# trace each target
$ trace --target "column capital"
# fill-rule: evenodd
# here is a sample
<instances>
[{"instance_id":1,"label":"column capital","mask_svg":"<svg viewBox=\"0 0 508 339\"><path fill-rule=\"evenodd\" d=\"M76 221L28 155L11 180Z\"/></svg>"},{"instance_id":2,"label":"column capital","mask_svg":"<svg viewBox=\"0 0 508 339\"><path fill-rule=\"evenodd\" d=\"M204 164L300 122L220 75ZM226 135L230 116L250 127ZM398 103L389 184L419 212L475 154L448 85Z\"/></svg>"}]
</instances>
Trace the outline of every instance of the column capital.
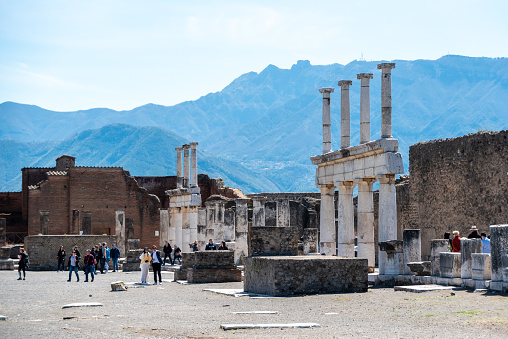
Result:
<instances>
[{"instance_id":1,"label":"column capital","mask_svg":"<svg viewBox=\"0 0 508 339\"><path fill-rule=\"evenodd\" d=\"M359 73L361 74L357 74L357 79L373 79L373 73Z\"/></svg>"},{"instance_id":2,"label":"column capital","mask_svg":"<svg viewBox=\"0 0 508 339\"><path fill-rule=\"evenodd\" d=\"M195 149L198 145L198 142L190 142L189 144L191 148Z\"/></svg>"},{"instance_id":3,"label":"column capital","mask_svg":"<svg viewBox=\"0 0 508 339\"><path fill-rule=\"evenodd\" d=\"M253 196L250 198L254 201L266 201L267 197L265 196Z\"/></svg>"},{"instance_id":4,"label":"column capital","mask_svg":"<svg viewBox=\"0 0 508 339\"><path fill-rule=\"evenodd\" d=\"M383 174L381 175L377 175L376 177L381 184L395 184L396 178L395 179L395 174Z\"/></svg>"},{"instance_id":5,"label":"column capital","mask_svg":"<svg viewBox=\"0 0 508 339\"><path fill-rule=\"evenodd\" d=\"M372 178L368 177L370 178L365 178L355 179L354 182L359 185L362 184L368 184L372 185L376 180L376 178Z\"/></svg>"},{"instance_id":6,"label":"column capital","mask_svg":"<svg viewBox=\"0 0 508 339\"><path fill-rule=\"evenodd\" d=\"M181 147L185 150L186 150L190 148L190 145L189 144L185 144Z\"/></svg>"},{"instance_id":7,"label":"column capital","mask_svg":"<svg viewBox=\"0 0 508 339\"><path fill-rule=\"evenodd\" d=\"M344 88L348 88L349 85L352 85L352 81L350 80L342 80L338 81L338 86L340 86Z\"/></svg>"},{"instance_id":8,"label":"column capital","mask_svg":"<svg viewBox=\"0 0 508 339\"><path fill-rule=\"evenodd\" d=\"M334 88L322 88L318 90L320 91L318 92L323 93L330 93L334 92Z\"/></svg>"},{"instance_id":9,"label":"column capital","mask_svg":"<svg viewBox=\"0 0 508 339\"><path fill-rule=\"evenodd\" d=\"M182 151L183 147L182 149L182 146L179 146L174 149L177 151Z\"/></svg>"},{"instance_id":10,"label":"column capital","mask_svg":"<svg viewBox=\"0 0 508 339\"><path fill-rule=\"evenodd\" d=\"M381 63L377 65L377 69L391 69L395 68L395 63Z\"/></svg>"},{"instance_id":11,"label":"column capital","mask_svg":"<svg viewBox=\"0 0 508 339\"><path fill-rule=\"evenodd\" d=\"M252 199L243 199L239 198L234 200L236 204L246 204Z\"/></svg>"},{"instance_id":12,"label":"column capital","mask_svg":"<svg viewBox=\"0 0 508 339\"><path fill-rule=\"evenodd\" d=\"M336 185L339 190L342 189L352 189L356 186L356 182L352 181L345 180L340 182Z\"/></svg>"}]
</instances>

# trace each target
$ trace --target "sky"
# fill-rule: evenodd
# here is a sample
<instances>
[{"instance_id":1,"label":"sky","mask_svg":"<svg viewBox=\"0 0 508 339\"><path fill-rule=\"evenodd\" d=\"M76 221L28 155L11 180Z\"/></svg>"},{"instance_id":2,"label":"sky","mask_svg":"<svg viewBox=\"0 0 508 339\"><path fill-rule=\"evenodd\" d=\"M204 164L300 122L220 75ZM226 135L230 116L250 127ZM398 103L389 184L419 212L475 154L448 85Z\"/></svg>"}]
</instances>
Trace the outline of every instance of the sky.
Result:
<instances>
[{"instance_id":1,"label":"sky","mask_svg":"<svg viewBox=\"0 0 508 339\"><path fill-rule=\"evenodd\" d=\"M30 104L57 111L70 111L100 107L126 111L149 103L171 106L184 101L193 100L212 92L220 91L240 75L251 71L260 72L269 64L288 69L299 60L309 60L313 65L346 64L357 59L381 61L427 59L436 59L448 54L471 56L508 57L508 1L469 0L455 1L350 1L300 1L296 0L254 1L89 0L85 1L58 0L0 0L0 103L7 101Z\"/></svg>"}]
</instances>

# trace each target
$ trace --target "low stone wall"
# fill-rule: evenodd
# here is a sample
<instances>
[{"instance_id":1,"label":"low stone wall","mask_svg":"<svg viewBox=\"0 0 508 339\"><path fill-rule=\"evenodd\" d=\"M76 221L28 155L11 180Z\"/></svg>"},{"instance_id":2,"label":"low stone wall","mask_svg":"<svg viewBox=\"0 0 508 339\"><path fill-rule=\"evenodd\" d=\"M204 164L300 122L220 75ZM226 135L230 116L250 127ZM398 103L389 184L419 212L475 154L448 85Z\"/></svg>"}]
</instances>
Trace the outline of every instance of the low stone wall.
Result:
<instances>
[{"instance_id":1,"label":"low stone wall","mask_svg":"<svg viewBox=\"0 0 508 339\"><path fill-rule=\"evenodd\" d=\"M296 227L272 227L269 226L265 227L250 227L250 237L249 256L294 256L298 255L298 246L299 232Z\"/></svg>"},{"instance_id":2,"label":"low stone wall","mask_svg":"<svg viewBox=\"0 0 508 339\"><path fill-rule=\"evenodd\" d=\"M175 272L174 277L175 280L182 280L186 279L189 283L211 283L234 282L240 282L242 279L241 274L241 270L237 269L234 263L234 251L199 251L197 252L182 253L182 266L180 270Z\"/></svg>"},{"instance_id":3,"label":"low stone wall","mask_svg":"<svg viewBox=\"0 0 508 339\"><path fill-rule=\"evenodd\" d=\"M67 261L72 252L73 248L77 245L82 257L86 254L86 249L90 249L96 244L106 242L110 248L111 244L116 242L116 236L92 235L42 235L38 236L27 236L24 243L25 249L29 255L30 265L30 269L39 270L57 270L57 253L61 245L63 245L66 252L66 261L65 265L67 265Z\"/></svg>"},{"instance_id":4,"label":"low stone wall","mask_svg":"<svg viewBox=\"0 0 508 339\"><path fill-rule=\"evenodd\" d=\"M307 294L335 293L348 292L365 292L368 288L368 259L343 258L324 256L295 256L291 257L275 256L273 257L251 257L245 258L244 290L248 292L278 296L283 296Z\"/></svg>"}]
</instances>

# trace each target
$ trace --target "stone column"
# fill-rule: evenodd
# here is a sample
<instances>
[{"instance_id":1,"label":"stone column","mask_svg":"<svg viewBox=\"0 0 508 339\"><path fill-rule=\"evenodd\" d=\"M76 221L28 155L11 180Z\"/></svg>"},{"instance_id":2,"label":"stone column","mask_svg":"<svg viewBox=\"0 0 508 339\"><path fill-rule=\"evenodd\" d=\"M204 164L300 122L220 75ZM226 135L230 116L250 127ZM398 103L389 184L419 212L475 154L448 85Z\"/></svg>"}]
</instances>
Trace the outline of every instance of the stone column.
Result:
<instances>
[{"instance_id":1,"label":"stone column","mask_svg":"<svg viewBox=\"0 0 508 339\"><path fill-rule=\"evenodd\" d=\"M209 203L208 200L205 204L206 208L206 228L205 239L205 243L203 246L207 244L209 239L214 239L215 237L215 232L214 228L215 222L215 203L211 201Z\"/></svg>"},{"instance_id":2,"label":"stone column","mask_svg":"<svg viewBox=\"0 0 508 339\"><path fill-rule=\"evenodd\" d=\"M318 91L323 94L322 120L323 130L323 148L322 152L323 154L331 152L331 123L330 100L330 93L334 93L334 88L322 88Z\"/></svg>"},{"instance_id":3,"label":"stone column","mask_svg":"<svg viewBox=\"0 0 508 339\"><path fill-rule=\"evenodd\" d=\"M225 205L225 201L219 200L215 202L215 216L216 216L215 220L214 231L216 239L214 239L214 243L220 244L220 242L224 240L224 221Z\"/></svg>"},{"instance_id":4,"label":"stone column","mask_svg":"<svg viewBox=\"0 0 508 339\"><path fill-rule=\"evenodd\" d=\"M6 218L0 218L0 247L5 245L6 243Z\"/></svg>"},{"instance_id":5,"label":"stone column","mask_svg":"<svg viewBox=\"0 0 508 339\"><path fill-rule=\"evenodd\" d=\"M198 219L197 238L200 249L204 249L206 242L207 215L207 211L206 208L204 208L198 207Z\"/></svg>"},{"instance_id":6,"label":"stone column","mask_svg":"<svg viewBox=\"0 0 508 339\"><path fill-rule=\"evenodd\" d=\"M168 211L168 241L171 245L173 247L176 242L176 230L175 226L176 222L176 209L174 208L169 208Z\"/></svg>"},{"instance_id":7,"label":"stone column","mask_svg":"<svg viewBox=\"0 0 508 339\"><path fill-rule=\"evenodd\" d=\"M358 245L357 252L358 258L364 258L368 259L368 264L369 268L375 268L375 253L376 247L374 241L374 215L373 192L373 184L376 179L363 179L358 182L358 202L357 213L358 217L357 226L357 233Z\"/></svg>"},{"instance_id":8,"label":"stone column","mask_svg":"<svg viewBox=\"0 0 508 339\"><path fill-rule=\"evenodd\" d=\"M379 188L379 195L378 236L379 242L393 240L397 240L397 223L395 178L395 174L379 175L378 179L380 183ZM378 258L379 262L379 274L386 275L399 275L399 254L395 254L388 256L386 252L379 250Z\"/></svg>"},{"instance_id":9,"label":"stone column","mask_svg":"<svg viewBox=\"0 0 508 339\"><path fill-rule=\"evenodd\" d=\"M235 256L235 264L239 265L243 264L243 261L246 256L248 256L248 208L247 204L249 201L249 199L235 199L236 204L235 217L235 222L236 226L235 231L235 239L236 243Z\"/></svg>"},{"instance_id":10,"label":"stone column","mask_svg":"<svg viewBox=\"0 0 508 339\"><path fill-rule=\"evenodd\" d=\"M353 195L353 191L355 184L351 181L343 181L337 186L338 190L338 241L337 252L338 256L343 257L354 258L354 214Z\"/></svg>"},{"instance_id":11,"label":"stone column","mask_svg":"<svg viewBox=\"0 0 508 339\"><path fill-rule=\"evenodd\" d=\"M349 86L353 84L351 80L341 80L337 83L341 88L341 144L340 148L342 149L350 147L350 105L349 90Z\"/></svg>"},{"instance_id":12,"label":"stone column","mask_svg":"<svg viewBox=\"0 0 508 339\"><path fill-rule=\"evenodd\" d=\"M50 211L46 210L41 210L40 213L40 231L42 235L48 235L49 233L49 215Z\"/></svg>"},{"instance_id":13,"label":"stone column","mask_svg":"<svg viewBox=\"0 0 508 339\"><path fill-rule=\"evenodd\" d=\"M436 239L431 241L431 255L430 259L431 263L431 276L441 276L440 269L440 253L443 252L449 253L450 249L449 240L447 239Z\"/></svg>"},{"instance_id":14,"label":"stone column","mask_svg":"<svg viewBox=\"0 0 508 339\"><path fill-rule=\"evenodd\" d=\"M461 279L472 279L472 253L482 253L483 247L482 249L482 244L481 239L472 239L462 238L461 241Z\"/></svg>"},{"instance_id":15,"label":"stone column","mask_svg":"<svg viewBox=\"0 0 508 339\"><path fill-rule=\"evenodd\" d=\"M115 234L117 237L117 247L120 251L122 257L122 252L125 256L127 252L126 249L126 243L125 220L125 211L123 210L115 210ZM161 216L161 232L162 230L162 214ZM166 211L166 216L167 214L167 209Z\"/></svg>"},{"instance_id":16,"label":"stone column","mask_svg":"<svg viewBox=\"0 0 508 339\"><path fill-rule=\"evenodd\" d=\"M198 207L196 206L192 206L188 208L189 210L189 215L190 233L189 237L190 243L192 243L196 240L198 240Z\"/></svg>"},{"instance_id":17,"label":"stone column","mask_svg":"<svg viewBox=\"0 0 508 339\"><path fill-rule=\"evenodd\" d=\"M197 187L198 185L197 161L197 147L198 143L196 142L190 142L191 152L191 179L192 177L191 183L191 187Z\"/></svg>"},{"instance_id":18,"label":"stone column","mask_svg":"<svg viewBox=\"0 0 508 339\"><path fill-rule=\"evenodd\" d=\"M290 227L290 210L289 199L281 199L276 202L276 226L279 227Z\"/></svg>"},{"instance_id":19,"label":"stone column","mask_svg":"<svg viewBox=\"0 0 508 339\"><path fill-rule=\"evenodd\" d=\"M368 143L370 140L370 89L369 85L370 79L373 79L373 73L361 73L357 75L357 79L361 79L361 90L360 113L360 144Z\"/></svg>"},{"instance_id":20,"label":"stone column","mask_svg":"<svg viewBox=\"0 0 508 339\"><path fill-rule=\"evenodd\" d=\"M183 144L184 163L183 168L184 166L184 173L183 186L184 188L188 188L189 187L190 177L189 155L189 151L190 145L186 144L184 146Z\"/></svg>"},{"instance_id":21,"label":"stone column","mask_svg":"<svg viewBox=\"0 0 508 339\"><path fill-rule=\"evenodd\" d=\"M183 186L182 166L182 148L183 147L179 146L174 149L177 151L177 188L182 188Z\"/></svg>"},{"instance_id":22,"label":"stone column","mask_svg":"<svg viewBox=\"0 0 508 339\"><path fill-rule=\"evenodd\" d=\"M503 281L503 255L508 255L508 225L490 225L491 245L491 255L492 277L492 282L499 282Z\"/></svg>"},{"instance_id":23,"label":"stone column","mask_svg":"<svg viewBox=\"0 0 508 339\"><path fill-rule=\"evenodd\" d=\"M159 247L161 250L165 243L165 241L169 241L169 210L165 208L160 208L159 210L160 218L159 227L160 231L159 240Z\"/></svg>"},{"instance_id":24,"label":"stone column","mask_svg":"<svg viewBox=\"0 0 508 339\"><path fill-rule=\"evenodd\" d=\"M327 255L336 255L336 237L335 218L334 195L335 186L331 185L324 185L319 187L321 193L320 216L320 253Z\"/></svg>"},{"instance_id":25,"label":"stone column","mask_svg":"<svg viewBox=\"0 0 508 339\"><path fill-rule=\"evenodd\" d=\"M392 113L391 81L391 69L395 68L395 63L382 63L377 65L377 68L382 70L381 95L382 116L381 129L381 138L392 138L392 121L391 117Z\"/></svg>"},{"instance_id":26,"label":"stone column","mask_svg":"<svg viewBox=\"0 0 508 339\"><path fill-rule=\"evenodd\" d=\"M253 205L253 218L252 223L253 227L264 227L265 225L265 205L266 197L257 196L253 196L255 197L252 197Z\"/></svg>"},{"instance_id":27,"label":"stone column","mask_svg":"<svg viewBox=\"0 0 508 339\"><path fill-rule=\"evenodd\" d=\"M175 242L182 251L184 251L183 243L182 230L183 219L182 218L182 208L180 207L176 207L175 209L174 207L175 215L175 219L174 217L175 223Z\"/></svg>"},{"instance_id":28,"label":"stone column","mask_svg":"<svg viewBox=\"0 0 508 339\"><path fill-rule=\"evenodd\" d=\"M421 262L421 242L420 229L404 229L403 232L403 275L413 275L413 271L406 265L411 262Z\"/></svg>"},{"instance_id":29,"label":"stone column","mask_svg":"<svg viewBox=\"0 0 508 339\"><path fill-rule=\"evenodd\" d=\"M190 250L189 244L191 244L190 231L190 208L186 206L181 207L182 223L182 240L180 248L182 249L182 252L189 252Z\"/></svg>"}]
</instances>

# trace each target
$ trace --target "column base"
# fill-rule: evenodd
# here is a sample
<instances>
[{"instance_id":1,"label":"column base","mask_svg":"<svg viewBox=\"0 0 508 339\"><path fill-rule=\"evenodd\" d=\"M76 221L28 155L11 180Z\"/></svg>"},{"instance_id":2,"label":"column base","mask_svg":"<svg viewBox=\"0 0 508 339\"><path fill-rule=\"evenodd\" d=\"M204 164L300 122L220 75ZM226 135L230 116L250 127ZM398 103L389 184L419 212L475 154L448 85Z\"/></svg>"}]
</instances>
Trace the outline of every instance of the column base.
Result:
<instances>
[{"instance_id":1,"label":"column base","mask_svg":"<svg viewBox=\"0 0 508 339\"><path fill-rule=\"evenodd\" d=\"M336 243L334 242L320 242L320 253L326 255L336 255Z\"/></svg>"}]
</instances>

